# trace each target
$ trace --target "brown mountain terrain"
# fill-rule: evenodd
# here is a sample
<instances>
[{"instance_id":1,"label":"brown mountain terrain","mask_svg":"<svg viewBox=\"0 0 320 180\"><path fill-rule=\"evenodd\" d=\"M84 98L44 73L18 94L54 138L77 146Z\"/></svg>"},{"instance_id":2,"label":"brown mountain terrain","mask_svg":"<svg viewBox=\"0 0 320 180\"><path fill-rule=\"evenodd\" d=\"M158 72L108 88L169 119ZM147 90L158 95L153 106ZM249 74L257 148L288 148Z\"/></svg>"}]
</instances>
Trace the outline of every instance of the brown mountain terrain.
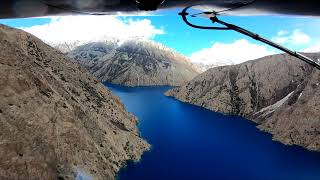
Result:
<instances>
[{"instance_id":1,"label":"brown mountain terrain","mask_svg":"<svg viewBox=\"0 0 320 180\"><path fill-rule=\"evenodd\" d=\"M300 145L312 150L316 150L320 151L320 71L301 61L293 57L286 54L281 54L264 57L257 60L247 62L237 65L217 67L210 69L184 85L168 91L166 95L174 97L182 101L200 106L215 111L227 114L233 114L245 117L257 123L259 128L264 130L273 134L274 139L278 140L286 144L295 144ZM319 53L307 54L316 60L320 57Z\"/></svg>"},{"instance_id":2,"label":"brown mountain terrain","mask_svg":"<svg viewBox=\"0 0 320 180\"><path fill-rule=\"evenodd\" d=\"M121 44L119 44L113 41L95 42L89 43L75 48L67 55L95 76L100 82L107 82L129 86L139 86L168 85L177 86L183 84L195 77L198 73L187 58L173 50L159 43L149 40L131 39L133 40L127 40Z\"/></svg>"},{"instance_id":3,"label":"brown mountain terrain","mask_svg":"<svg viewBox=\"0 0 320 180\"><path fill-rule=\"evenodd\" d=\"M34 36L19 30L0 25L0 133L0 179L71 179L89 177L96 179L114 179L120 167L124 165L126 160L138 160L143 152L150 146L141 138L136 127L137 119L131 114L127 112L119 99L115 96L92 76L60 52L42 42Z\"/></svg>"}]
</instances>

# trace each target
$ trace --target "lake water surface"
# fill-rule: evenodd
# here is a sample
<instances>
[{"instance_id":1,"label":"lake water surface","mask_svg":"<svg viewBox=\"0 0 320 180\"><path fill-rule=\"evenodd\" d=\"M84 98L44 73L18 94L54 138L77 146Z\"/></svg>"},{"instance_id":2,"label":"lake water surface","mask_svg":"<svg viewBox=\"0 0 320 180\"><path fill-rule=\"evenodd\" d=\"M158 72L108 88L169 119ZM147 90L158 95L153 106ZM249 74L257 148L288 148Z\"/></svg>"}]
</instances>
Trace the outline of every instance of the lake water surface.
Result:
<instances>
[{"instance_id":1,"label":"lake water surface","mask_svg":"<svg viewBox=\"0 0 320 180\"><path fill-rule=\"evenodd\" d=\"M118 180L169 180L173 179L190 180L271 180L320 180L320 153L312 152L296 146L287 146L272 140L272 135L259 131L255 126L255 124L243 118L235 116L227 116L217 113L195 106L183 103L162 94L171 87L144 87L132 88L106 84L114 94L120 97L126 108L139 119L139 128L143 137L152 145L152 149L144 154L140 162L137 163L129 162L127 167L122 169L119 174Z\"/></svg>"}]
</instances>

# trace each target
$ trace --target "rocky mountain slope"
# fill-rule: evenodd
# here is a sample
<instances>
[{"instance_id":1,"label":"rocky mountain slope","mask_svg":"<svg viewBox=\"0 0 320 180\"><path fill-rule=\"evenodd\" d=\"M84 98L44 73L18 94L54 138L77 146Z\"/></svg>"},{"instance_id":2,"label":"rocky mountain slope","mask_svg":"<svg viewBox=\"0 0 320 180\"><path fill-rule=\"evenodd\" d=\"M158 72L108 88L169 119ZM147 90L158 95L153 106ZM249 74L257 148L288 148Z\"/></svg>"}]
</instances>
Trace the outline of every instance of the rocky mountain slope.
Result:
<instances>
[{"instance_id":1,"label":"rocky mountain slope","mask_svg":"<svg viewBox=\"0 0 320 180\"><path fill-rule=\"evenodd\" d=\"M120 100L116 97L92 76L75 63L70 60L60 52L52 48L31 35L19 30L0 25L0 133L0 179L80 179L85 177L95 179L114 179L119 168L129 159L138 160L143 152L150 147L141 137L136 127L137 119L126 111Z\"/></svg>"},{"instance_id":2,"label":"rocky mountain slope","mask_svg":"<svg viewBox=\"0 0 320 180\"><path fill-rule=\"evenodd\" d=\"M320 151L320 71L293 57L285 54L269 56L254 61L250 61L237 65L217 67L211 69L196 77L191 81L182 86L168 91L166 95L174 97L182 101L204 107L211 110L228 114L234 114L243 116L258 123L260 128L273 134L275 139L287 144L295 144L303 146L309 149ZM315 59L320 58L320 54L309 54L307 55Z\"/></svg>"},{"instance_id":3,"label":"rocky mountain slope","mask_svg":"<svg viewBox=\"0 0 320 180\"><path fill-rule=\"evenodd\" d=\"M76 48L67 55L69 56L90 72L102 82L109 82L123 85L131 86L166 85L171 85L176 86L181 85L190 80L198 74L192 66L192 64L187 58L172 50L158 43L148 40L142 40L135 39L131 40L128 40L120 44L118 42L112 41L96 42L87 44Z\"/></svg>"}]
</instances>

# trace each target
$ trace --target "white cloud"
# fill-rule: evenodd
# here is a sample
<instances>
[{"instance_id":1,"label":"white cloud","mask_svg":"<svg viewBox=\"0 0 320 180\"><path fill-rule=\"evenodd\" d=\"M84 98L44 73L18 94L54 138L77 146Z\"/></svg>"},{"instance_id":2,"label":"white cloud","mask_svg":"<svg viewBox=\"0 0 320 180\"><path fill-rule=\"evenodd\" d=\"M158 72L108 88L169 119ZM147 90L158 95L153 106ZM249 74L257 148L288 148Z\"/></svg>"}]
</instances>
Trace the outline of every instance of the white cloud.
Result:
<instances>
[{"instance_id":1,"label":"white cloud","mask_svg":"<svg viewBox=\"0 0 320 180\"><path fill-rule=\"evenodd\" d=\"M318 44L315 44L301 51L306 52L320 52L320 43L316 43Z\"/></svg>"},{"instance_id":2,"label":"white cloud","mask_svg":"<svg viewBox=\"0 0 320 180\"><path fill-rule=\"evenodd\" d=\"M294 30L292 34L292 42L296 44L305 44L310 42L311 40L311 38L306 34L299 30Z\"/></svg>"},{"instance_id":3,"label":"white cloud","mask_svg":"<svg viewBox=\"0 0 320 180\"><path fill-rule=\"evenodd\" d=\"M150 20L146 19L138 20L133 20L127 17L122 19L120 19L115 16L87 16L83 15L81 16L72 16L52 17L51 22L47 24L34 26L22 29L28 32L33 34L43 40L51 44L57 44L67 42L73 42L80 41L84 42L89 41L97 41L102 40L109 37L121 39L126 39L134 37L152 38L157 35L164 34L164 30L161 28L157 28L152 24Z\"/></svg>"},{"instance_id":4,"label":"white cloud","mask_svg":"<svg viewBox=\"0 0 320 180\"><path fill-rule=\"evenodd\" d=\"M268 50L266 46L257 44L251 43L244 39L240 39L233 42L229 44L217 42L213 44L210 48L206 48L199 51L193 53L190 57L191 61L195 63L201 63L207 65L221 65L238 64L246 61L251 60L275 53L274 51Z\"/></svg>"},{"instance_id":5,"label":"white cloud","mask_svg":"<svg viewBox=\"0 0 320 180\"><path fill-rule=\"evenodd\" d=\"M289 37L274 37L271 39L277 43L283 44L288 42L289 41Z\"/></svg>"},{"instance_id":6,"label":"white cloud","mask_svg":"<svg viewBox=\"0 0 320 180\"><path fill-rule=\"evenodd\" d=\"M277 36L273 37L272 40L278 43L282 44L286 43L290 43L295 45L306 44L310 42L311 40L311 38L306 34L300 30L298 29L296 29L291 32L293 33L290 33L287 31L282 30L277 33Z\"/></svg>"},{"instance_id":7,"label":"white cloud","mask_svg":"<svg viewBox=\"0 0 320 180\"><path fill-rule=\"evenodd\" d=\"M285 30L280 30L277 34L278 36L282 36L288 34L289 32Z\"/></svg>"}]
</instances>

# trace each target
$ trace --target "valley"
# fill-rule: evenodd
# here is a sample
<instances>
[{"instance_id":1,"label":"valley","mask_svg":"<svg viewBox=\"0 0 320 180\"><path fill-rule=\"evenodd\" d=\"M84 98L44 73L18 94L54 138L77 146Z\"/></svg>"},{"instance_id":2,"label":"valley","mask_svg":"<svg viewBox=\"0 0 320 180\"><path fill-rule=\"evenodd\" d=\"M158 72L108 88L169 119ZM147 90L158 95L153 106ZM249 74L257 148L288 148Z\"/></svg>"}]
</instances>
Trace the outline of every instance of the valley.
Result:
<instances>
[{"instance_id":1,"label":"valley","mask_svg":"<svg viewBox=\"0 0 320 180\"><path fill-rule=\"evenodd\" d=\"M1 25L0 30L1 49L0 54L1 61L0 96L1 157L0 176L4 178L31 179L161 179L239 179L251 180L260 179L274 180L281 179L320 179L320 154L313 151L320 151L320 98L319 89L320 73L314 68L286 54L272 55L235 65L227 65L215 67L192 64L190 60L174 50L154 41L134 39L124 41L112 40L96 42L67 44L60 45L53 48L34 36L23 31ZM317 59L320 57L319 53L311 53L307 56Z\"/></svg>"}]
</instances>

